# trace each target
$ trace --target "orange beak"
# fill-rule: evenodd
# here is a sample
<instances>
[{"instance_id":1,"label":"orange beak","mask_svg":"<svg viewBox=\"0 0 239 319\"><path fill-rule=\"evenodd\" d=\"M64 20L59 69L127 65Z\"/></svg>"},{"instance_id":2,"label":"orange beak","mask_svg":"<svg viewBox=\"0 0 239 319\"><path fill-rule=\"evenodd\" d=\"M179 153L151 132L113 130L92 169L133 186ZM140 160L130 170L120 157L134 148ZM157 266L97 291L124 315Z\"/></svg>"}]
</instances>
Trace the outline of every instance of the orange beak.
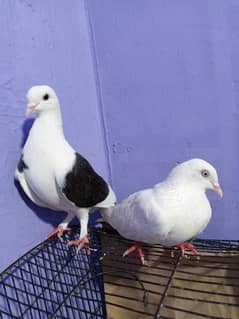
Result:
<instances>
[{"instance_id":1,"label":"orange beak","mask_svg":"<svg viewBox=\"0 0 239 319\"><path fill-rule=\"evenodd\" d=\"M26 112L25 115L28 116L32 113L33 113L37 105L36 103L29 103L27 106Z\"/></svg>"},{"instance_id":2,"label":"orange beak","mask_svg":"<svg viewBox=\"0 0 239 319\"><path fill-rule=\"evenodd\" d=\"M214 191L222 198L223 196L223 192L219 184L214 183L213 186Z\"/></svg>"}]
</instances>

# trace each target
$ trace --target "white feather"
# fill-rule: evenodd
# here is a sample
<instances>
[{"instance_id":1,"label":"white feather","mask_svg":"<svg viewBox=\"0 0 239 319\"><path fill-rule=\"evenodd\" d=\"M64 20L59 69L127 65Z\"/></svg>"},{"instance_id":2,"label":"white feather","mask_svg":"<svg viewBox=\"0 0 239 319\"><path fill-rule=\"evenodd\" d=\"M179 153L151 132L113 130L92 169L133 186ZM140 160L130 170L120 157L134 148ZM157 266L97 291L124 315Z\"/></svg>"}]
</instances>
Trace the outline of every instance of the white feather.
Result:
<instances>
[{"instance_id":1,"label":"white feather","mask_svg":"<svg viewBox=\"0 0 239 319\"><path fill-rule=\"evenodd\" d=\"M206 169L211 172L210 182L218 183L216 171L209 163L198 159L194 159L180 165L172 171L168 178L164 182L157 184L152 188L140 191L131 195L116 206L102 211L103 218L115 228L122 236L135 241L139 241L154 244L162 244L166 246L172 246L177 245L196 236L205 229L209 222L211 217L211 207L204 190L211 188L209 182L201 174L201 170Z\"/></svg>"},{"instance_id":2,"label":"white feather","mask_svg":"<svg viewBox=\"0 0 239 319\"><path fill-rule=\"evenodd\" d=\"M85 212L89 212L92 207L85 208L78 207L64 195L63 190L67 174L72 170L76 160L76 152L65 139L63 131L60 107L56 94L49 86L38 86L30 89L27 95L29 102L28 112L33 109L37 113L37 117L31 129L27 140L22 151L24 164L26 163L27 168L23 170L16 170L15 177L20 183L24 191L29 198L38 205L61 211L66 211L70 214L75 214L84 224L87 224L88 218ZM109 186L109 194L104 200L93 207L108 207L115 204L116 199L114 193ZM42 97L47 93L50 98L46 100ZM81 233L86 235L87 231L85 226ZM68 216L64 225L66 226L70 219Z\"/></svg>"}]
</instances>

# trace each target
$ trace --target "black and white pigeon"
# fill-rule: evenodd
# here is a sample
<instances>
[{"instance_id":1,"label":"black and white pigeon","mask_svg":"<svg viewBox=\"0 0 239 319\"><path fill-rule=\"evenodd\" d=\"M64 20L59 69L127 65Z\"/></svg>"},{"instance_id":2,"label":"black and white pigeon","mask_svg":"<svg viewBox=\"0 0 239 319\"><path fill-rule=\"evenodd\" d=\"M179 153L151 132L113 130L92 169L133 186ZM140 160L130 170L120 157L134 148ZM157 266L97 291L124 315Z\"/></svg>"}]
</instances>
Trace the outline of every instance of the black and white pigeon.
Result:
<instances>
[{"instance_id":1,"label":"black and white pigeon","mask_svg":"<svg viewBox=\"0 0 239 319\"><path fill-rule=\"evenodd\" d=\"M15 176L19 182L25 193L35 204L58 211L67 211L67 216L59 226L48 235L51 236L57 234L59 238L68 227L69 222L76 216L79 220L81 225L81 230L79 239L69 242L69 245L78 245L77 252L85 245L88 253L90 252L89 243L87 235L89 213L94 207L105 208L115 205L116 197L110 186L106 183L102 177L98 175L86 159L75 151L65 139L62 124L61 112L59 102L56 94L51 87L44 85L32 87L27 94L28 103L26 115L36 112L36 118L30 132L23 149L22 154L16 169Z\"/></svg>"},{"instance_id":2,"label":"black and white pigeon","mask_svg":"<svg viewBox=\"0 0 239 319\"><path fill-rule=\"evenodd\" d=\"M119 232L122 236L136 242L133 246L126 250L123 257L136 250L144 264L144 254L140 242L152 244L161 244L165 246L178 246L184 255L184 250L188 249L197 254L196 248L190 243L185 242L201 233L205 229L209 222L212 214L211 207L205 192L208 189L213 189L222 197L222 191L218 181L217 173L214 167L207 162L201 159L192 159L178 165L173 169L165 180L151 188L134 193L120 203L113 207L101 210L103 219Z\"/></svg>"}]
</instances>

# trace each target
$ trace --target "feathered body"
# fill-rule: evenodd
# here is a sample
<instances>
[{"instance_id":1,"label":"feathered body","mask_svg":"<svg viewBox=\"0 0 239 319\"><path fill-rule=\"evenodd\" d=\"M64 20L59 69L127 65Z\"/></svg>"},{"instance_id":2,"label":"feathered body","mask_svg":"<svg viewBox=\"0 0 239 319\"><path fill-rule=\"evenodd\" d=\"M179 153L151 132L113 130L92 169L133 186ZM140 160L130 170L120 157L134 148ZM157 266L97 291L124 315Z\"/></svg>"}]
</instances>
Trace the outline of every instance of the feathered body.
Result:
<instances>
[{"instance_id":1,"label":"feathered body","mask_svg":"<svg viewBox=\"0 0 239 319\"><path fill-rule=\"evenodd\" d=\"M37 196L41 202L41 206L46 206L56 210L71 210L72 206L85 207L103 206L112 205L112 203L107 196L112 191L105 181L97 174L86 160L71 147L64 137L62 126L59 122L55 123L56 117L48 115L44 116L39 116L34 123L22 152L23 155L22 160L28 168L23 170L23 175L29 186L33 195ZM66 184L67 178L71 181L70 186ZM78 189L79 190L78 197L73 198ZM85 175L81 179L79 175ZM20 172L17 170L18 177ZM89 180L91 177L92 183ZM68 198L69 202L65 200ZM90 188L92 185L93 189Z\"/></svg>"},{"instance_id":2,"label":"feathered body","mask_svg":"<svg viewBox=\"0 0 239 319\"><path fill-rule=\"evenodd\" d=\"M140 191L133 194L114 207L108 209L102 210L103 218L124 237L133 240L153 244L161 244L167 246L173 246L184 242L199 234L205 229L209 222L212 214L211 207L205 192L207 188L219 187L216 170L208 163L199 159L194 159L183 163L174 168L168 177L164 182L157 184L152 188ZM207 178L200 175L203 170L210 172L210 177Z\"/></svg>"},{"instance_id":3,"label":"feathered body","mask_svg":"<svg viewBox=\"0 0 239 319\"><path fill-rule=\"evenodd\" d=\"M34 110L38 113L23 149L22 154L15 173L15 176L20 183L24 191L29 198L39 206L48 207L54 210L66 211L70 215L62 225L65 229L72 217L77 216L81 222L84 218L84 226L88 221L87 213L94 207L109 207L115 203L116 199L115 195L110 186L106 183L102 177L97 174L87 160L75 151L67 141L64 136L60 108L59 103L54 91L50 87L44 86L32 87L28 93L28 101L34 101ZM87 235L87 228L83 226L81 237ZM45 96L49 96L48 100L44 100Z\"/></svg>"}]
</instances>

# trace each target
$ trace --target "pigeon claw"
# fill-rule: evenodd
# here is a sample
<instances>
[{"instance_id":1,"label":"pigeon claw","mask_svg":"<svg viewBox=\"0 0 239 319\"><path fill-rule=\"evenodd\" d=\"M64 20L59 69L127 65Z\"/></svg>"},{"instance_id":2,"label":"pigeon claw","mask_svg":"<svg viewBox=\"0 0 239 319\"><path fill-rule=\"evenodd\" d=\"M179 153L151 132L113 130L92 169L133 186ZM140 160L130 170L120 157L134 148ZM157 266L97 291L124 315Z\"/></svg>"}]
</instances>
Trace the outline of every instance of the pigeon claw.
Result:
<instances>
[{"instance_id":1,"label":"pigeon claw","mask_svg":"<svg viewBox=\"0 0 239 319\"><path fill-rule=\"evenodd\" d=\"M142 264L143 266L145 263L145 258L143 250L141 244L138 242L137 242L129 248L123 253L123 257L127 256L128 255L136 250L137 250L139 256Z\"/></svg>"},{"instance_id":2,"label":"pigeon claw","mask_svg":"<svg viewBox=\"0 0 239 319\"><path fill-rule=\"evenodd\" d=\"M86 250L88 255L90 255L90 244L87 236L85 236L80 239L77 239L69 241L68 246L70 246L74 245L78 246L76 252L77 255L84 246L85 246Z\"/></svg>"},{"instance_id":3,"label":"pigeon claw","mask_svg":"<svg viewBox=\"0 0 239 319\"><path fill-rule=\"evenodd\" d=\"M54 236L55 235L57 235L58 238L61 238L65 230L66 231L70 231L71 229L67 227L65 228L61 225L58 226L49 233L47 237L48 239Z\"/></svg>"},{"instance_id":4,"label":"pigeon claw","mask_svg":"<svg viewBox=\"0 0 239 319\"><path fill-rule=\"evenodd\" d=\"M191 251L194 255L198 255L198 252L194 245L190 243L184 242L186 243L183 243L179 245L178 246L179 249L181 250L182 256L185 256L185 249L187 249Z\"/></svg>"}]
</instances>

